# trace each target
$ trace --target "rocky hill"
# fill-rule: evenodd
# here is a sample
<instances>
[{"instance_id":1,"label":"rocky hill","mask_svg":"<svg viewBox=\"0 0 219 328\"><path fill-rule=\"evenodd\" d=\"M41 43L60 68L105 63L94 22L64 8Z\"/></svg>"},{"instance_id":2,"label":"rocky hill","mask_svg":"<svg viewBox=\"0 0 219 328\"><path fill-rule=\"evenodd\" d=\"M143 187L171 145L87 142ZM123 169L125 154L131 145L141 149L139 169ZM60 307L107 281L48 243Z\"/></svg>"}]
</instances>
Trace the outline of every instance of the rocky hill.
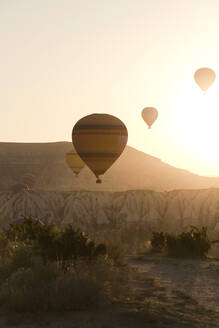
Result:
<instances>
[{"instance_id":1,"label":"rocky hill","mask_svg":"<svg viewBox=\"0 0 219 328\"><path fill-rule=\"evenodd\" d=\"M149 189L159 191L178 189L197 189L213 187L219 187L219 178L202 177L191 173L185 170L179 169L164 163L159 159L139 151L131 147L127 146L122 155L103 177L103 182L100 186L95 183L95 178L92 172L86 167L77 179L67 166L65 162L65 153L73 148L71 142L59 142L55 143L0 143L0 171L1 175L0 184L0 190L8 190L15 184L21 182L23 174L33 174L36 178L33 190L57 190L61 191L80 190L91 190L120 191L142 189Z\"/></svg>"},{"instance_id":2,"label":"rocky hill","mask_svg":"<svg viewBox=\"0 0 219 328\"><path fill-rule=\"evenodd\" d=\"M109 224L111 219L122 224L127 222L144 222L157 229L172 230L180 230L192 224L198 226L207 225L211 232L219 232L219 189L206 189L204 190L178 190L166 192L144 191L108 192L93 192L85 191L63 192L38 191L22 190L18 192L9 191L7 192L0 192L0 224L3 226L13 218L20 218L22 215L36 217L46 222L71 223L83 228L90 224Z\"/></svg>"}]
</instances>

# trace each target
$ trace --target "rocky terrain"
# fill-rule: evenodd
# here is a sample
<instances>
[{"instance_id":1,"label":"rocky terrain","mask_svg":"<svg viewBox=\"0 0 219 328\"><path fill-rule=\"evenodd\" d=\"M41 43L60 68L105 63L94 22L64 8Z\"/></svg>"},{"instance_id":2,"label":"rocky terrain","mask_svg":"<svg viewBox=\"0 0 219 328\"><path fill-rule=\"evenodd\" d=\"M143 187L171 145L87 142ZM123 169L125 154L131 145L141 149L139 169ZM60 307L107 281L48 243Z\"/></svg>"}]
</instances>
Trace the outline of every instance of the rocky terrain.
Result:
<instances>
[{"instance_id":1,"label":"rocky terrain","mask_svg":"<svg viewBox=\"0 0 219 328\"><path fill-rule=\"evenodd\" d=\"M96 180L92 172L85 166L77 179L65 163L65 156L66 152L72 149L72 143L68 142L58 142L56 143L0 143L0 171L1 175L0 184L0 190L8 190L15 184L22 182L22 177L27 174L34 175L35 179L33 189L42 190L57 190L61 191L82 190L124 191L129 190L142 190L149 189L157 191L161 191L177 189L197 189L215 187L219 187L219 178L202 177L184 170L176 168L163 162L159 159L139 151L131 147L127 146L120 157L106 173L103 178L103 182L100 186L95 183Z\"/></svg>"},{"instance_id":2,"label":"rocky terrain","mask_svg":"<svg viewBox=\"0 0 219 328\"><path fill-rule=\"evenodd\" d=\"M102 224L109 223L112 218L116 221L121 222L146 222L156 229L171 230L182 229L190 225L194 225L199 226L206 225L210 231L215 233L219 232L219 189L205 189L201 190L178 190L166 192L158 192L146 190L142 191L110 192L100 192L80 191L66 192L22 190L18 192L10 191L0 191L0 211L1 225L3 225L11 219L20 217L21 215L36 217L48 222L75 223L82 227L88 223L95 224Z\"/></svg>"},{"instance_id":3,"label":"rocky terrain","mask_svg":"<svg viewBox=\"0 0 219 328\"><path fill-rule=\"evenodd\" d=\"M208 227L210 239L219 239L219 187L219 179L203 177L173 167L164 163L158 159L140 152L130 147L126 147L124 153L103 178L103 185L96 185L94 175L86 167L76 179L65 163L65 153L72 147L70 143L36 144L16 144L0 143L0 170L1 174L0 189L0 226L5 227L11 220L24 216L38 218L45 222L55 222L61 224L75 224L85 230L90 225L94 227L100 226L109 227L112 222L118 222L120 226L130 223L145 223L145 227L159 230L176 232L181 231L191 225ZM135 268L137 277L130 282L130 297L115 304L104 304L104 309L100 309L70 314L56 319L48 316L37 318L30 317L27 322L19 316L11 317L4 314L1 318L0 324L6 327L18 324L22 327L98 327L172 327L197 327L210 328L219 327L218 306L218 260L211 258L207 260L179 260L147 254L143 256L130 257L128 263ZM29 189L22 185L22 177L26 174L32 174L35 178L35 182ZM219 254L216 248L215 254Z\"/></svg>"}]
</instances>

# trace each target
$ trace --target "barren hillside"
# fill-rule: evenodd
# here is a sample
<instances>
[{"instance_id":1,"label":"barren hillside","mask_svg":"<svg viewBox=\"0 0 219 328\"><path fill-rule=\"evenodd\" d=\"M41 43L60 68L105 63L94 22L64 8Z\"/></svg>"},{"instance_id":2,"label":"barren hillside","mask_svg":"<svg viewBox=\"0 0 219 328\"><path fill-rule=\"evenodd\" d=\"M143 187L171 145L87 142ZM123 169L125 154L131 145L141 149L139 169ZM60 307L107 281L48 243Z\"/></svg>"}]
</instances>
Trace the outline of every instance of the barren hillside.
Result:
<instances>
[{"instance_id":1,"label":"barren hillside","mask_svg":"<svg viewBox=\"0 0 219 328\"><path fill-rule=\"evenodd\" d=\"M81 173L77 179L65 163L65 156L66 152L73 148L71 142L59 142L57 143L0 143L0 170L1 176L0 185L0 189L7 190L13 185L20 182L24 174L30 173L35 175L36 179L33 189L42 190L64 190L68 191L73 190L93 190L120 191L142 189L149 189L159 191L178 189L196 189L214 187L219 187L219 178L214 178L202 177L191 173L185 170L179 169L164 163L159 159L146 154L128 146L118 160L108 171L104 176L102 185L96 185L94 176L87 167Z\"/></svg>"}]
</instances>

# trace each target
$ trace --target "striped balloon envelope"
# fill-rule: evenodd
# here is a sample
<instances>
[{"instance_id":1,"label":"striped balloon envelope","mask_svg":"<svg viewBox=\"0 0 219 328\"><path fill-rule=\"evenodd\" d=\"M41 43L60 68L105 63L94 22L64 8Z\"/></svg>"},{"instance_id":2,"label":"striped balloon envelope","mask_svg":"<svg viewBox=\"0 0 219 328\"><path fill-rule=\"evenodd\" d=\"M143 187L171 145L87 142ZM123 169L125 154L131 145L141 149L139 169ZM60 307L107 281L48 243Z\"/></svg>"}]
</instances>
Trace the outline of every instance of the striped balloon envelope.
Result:
<instances>
[{"instance_id":1,"label":"striped balloon envelope","mask_svg":"<svg viewBox=\"0 0 219 328\"><path fill-rule=\"evenodd\" d=\"M66 162L70 169L74 172L76 177L78 176L78 175L85 165L85 164L82 160L80 156L78 155L76 151L72 150L66 153L66 155L65 160L66 158Z\"/></svg>"},{"instance_id":2,"label":"striped balloon envelope","mask_svg":"<svg viewBox=\"0 0 219 328\"><path fill-rule=\"evenodd\" d=\"M127 143L128 135L127 129L123 122L114 116L107 114L91 114L80 119L75 125L72 131L72 142L78 154L95 175L97 179L96 182L101 183L99 176L105 173L112 165L122 153Z\"/></svg>"}]
</instances>

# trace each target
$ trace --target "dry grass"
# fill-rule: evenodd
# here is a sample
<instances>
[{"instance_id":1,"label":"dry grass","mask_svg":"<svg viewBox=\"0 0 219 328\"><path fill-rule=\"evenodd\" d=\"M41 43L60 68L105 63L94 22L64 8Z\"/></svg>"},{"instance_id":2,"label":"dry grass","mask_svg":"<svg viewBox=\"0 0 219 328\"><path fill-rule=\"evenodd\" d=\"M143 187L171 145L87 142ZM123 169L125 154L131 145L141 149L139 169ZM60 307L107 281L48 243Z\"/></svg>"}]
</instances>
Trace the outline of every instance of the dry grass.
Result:
<instances>
[{"instance_id":1,"label":"dry grass","mask_svg":"<svg viewBox=\"0 0 219 328\"><path fill-rule=\"evenodd\" d=\"M105 299L105 302L100 303L94 307L80 311L76 310L63 313L58 315L54 313L21 314L1 313L0 326L8 328L10 327L31 328L49 327L58 328L118 328L178 328L214 328L219 327L219 314L200 305L197 300L177 289L172 290L164 287L154 279L149 277L138 271L133 271L128 280L128 288L124 294L117 295L110 301Z\"/></svg>"}]
</instances>

